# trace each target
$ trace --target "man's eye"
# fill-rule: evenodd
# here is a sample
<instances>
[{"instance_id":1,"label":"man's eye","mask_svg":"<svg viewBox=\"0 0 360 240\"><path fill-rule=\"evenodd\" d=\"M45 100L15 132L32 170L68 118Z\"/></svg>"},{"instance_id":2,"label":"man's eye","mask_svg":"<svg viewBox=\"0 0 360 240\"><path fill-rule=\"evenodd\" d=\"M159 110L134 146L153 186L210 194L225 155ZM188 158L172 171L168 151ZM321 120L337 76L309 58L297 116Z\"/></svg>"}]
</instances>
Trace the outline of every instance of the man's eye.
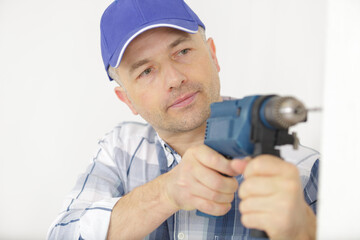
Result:
<instances>
[{"instance_id":1,"label":"man's eye","mask_svg":"<svg viewBox=\"0 0 360 240\"><path fill-rule=\"evenodd\" d=\"M152 69L150 68L148 68L144 70L139 76L139 77L143 77L150 74L152 71Z\"/></svg>"},{"instance_id":2,"label":"man's eye","mask_svg":"<svg viewBox=\"0 0 360 240\"><path fill-rule=\"evenodd\" d=\"M189 53L190 49L188 48L181 50L178 55L185 55Z\"/></svg>"}]
</instances>

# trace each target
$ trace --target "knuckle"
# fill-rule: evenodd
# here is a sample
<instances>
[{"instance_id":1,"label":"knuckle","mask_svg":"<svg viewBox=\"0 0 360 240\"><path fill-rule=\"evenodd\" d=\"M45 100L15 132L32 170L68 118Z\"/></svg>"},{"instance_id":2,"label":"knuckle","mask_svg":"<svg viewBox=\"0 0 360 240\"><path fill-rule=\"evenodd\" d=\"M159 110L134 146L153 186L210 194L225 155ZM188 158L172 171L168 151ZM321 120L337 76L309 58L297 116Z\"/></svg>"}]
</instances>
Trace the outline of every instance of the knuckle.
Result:
<instances>
[{"instance_id":1,"label":"knuckle","mask_svg":"<svg viewBox=\"0 0 360 240\"><path fill-rule=\"evenodd\" d=\"M194 146L192 147L191 147L185 152L184 157L186 156L189 160L193 160L198 158L201 154L199 153L203 152L201 148L201 146Z\"/></svg>"},{"instance_id":2,"label":"knuckle","mask_svg":"<svg viewBox=\"0 0 360 240\"><path fill-rule=\"evenodd\" d=\"M227 203L231 203L234 199L234 194L219 194L219 196L217 200L218 202L222 201L220 202Z\"/></svg>"},{"instance_id":3,"label":"knuckle","mask_svg":"<svg viewBox=\"0 0 360 240\"><path fill-rule=\"evenodd\" d=\"M217 203L209 201L205 201L202 205L201 208L203 212L216 216L220 216L226 214L231 208L231 203Z\"/></svg>"},{"instance_id":4,"label":"knuckle","mask_svg":"<svg viewBox=\"0 0 360 240\"><path fill-rule=\"evenodd\" d=\"M250 228L252 226L251 223L251 219L248 215L244 214L241 216L241 221L244 226L248 228Z\"/></svg>"},{"instance_id":5,"label":"knuckle","mask_svg":"<svg viewBox=\"0 0 360 240\"><path fill-rule=\"evenodd\" d=\"M210 214L213 208L213 203L212 205L210 201L205 200L200 202L199 202L196 207L196 208L201 210L202 212Z\"/></svg>"},{"instance_id":6,"label":"knuckle","mask_svg":"<svg viewBox=\"0 0 360 240\"><path fill-rule=\"evenodd\" d=\"M225 206L225 207L224 211L225 210L224 214L225 214L230 211L232 207L231 203L227 203Z\"/></svg>"},{"instance_id":7,"label":"knuckle","mask_svg":"<svg viewBox=\"0 0 360 240\"><path fill-rule=\"evenodd\" d=\"M204 207L208 213L212 214L210 215L214 215L218 216L219 214L219 209L218 204L215 203L210 201L206 201L204 205Z\"/></svg>"},{"instance_id":8,"label":"knuckle","mask_svg":"<svg viewBox=\"0 0 360 240\"><path fill-rule=\"evenodd\" d=\"M213 180L213 186L217 191L217 189L221 189L224 185L224 184L221 178L216 178L214 179Z\"/></svg>"},{"instance_id":9,"label":"knuckle","mask_svg":"<svg viewBox=\"0 0 360 240\"><path fill-rule=\"evenodd\" d=\"M249 192L248 188L249 189L247 182L243 182L240 187L239 192L239 197L242 198L246 198L248 196Z\"/></svg>"},{"instance_id":10,"label":"knuckle","mask_svg":"<svg viewBox=\"0 0 360 240\"><path fill-rule=\"evenodd\" d=\"M186 178L183 178L181 175L180 173L180 175L177 179L176 178L174 182L175 186L182 187L186 186L187 184Z\"/></svg>"},{"instance_id":11,"label":"knuckle","mask_svg":"<svg viewBox=\"0 0 360 240\"><path fill-rule=\"evenodd\" d=\"M192 164L186 163L184 162L181 166L181 175L183 175L183 174L191 172L191 171L193 168Z\"/></svg>"},{"instance_id":12,"label":"knuckle","mask_svg":"<svg viewBox=\"0 0 360 240\"><path fill-rule=\"evenodd\" d=\"M221 198L219 193L217 192L212 191L209 196L209 200L216 202L220 200Z\"/></svg>"},{"instance_id":13,"label":"knuckle","mask_svg":"<svg viewBox=\"0 0 360 240\"><path fill-rule=\"evenodd\" d=\"M185 191L184 194L185 197L183 198L186 199L186 202L190 202L194 201L195 198L194 195L187 191Z\"/></svg>"},{"instance_id":14,"label":"knuckle","mask_svg":"<svg viewBox=\"0 0 360 240\"><path fill-rule=\"evenodd\" d=\"M211 212L214 208L214 206L211 202L207 201L206 201L204 205L204 209L205 208L207 212Z\"/></svg>"},{"instance_id":15,"label":"knuckle","mask_svg":"<svg viewBox=\"0 0 360 240\"><path fill-rule=\"evenodd\" d=\"M242 211L240 212L244 214L249 213L254 210L253 203L251 200L244 200L246 201L241 201L239 207L240 209L238 210Z\"/></svg>"},{"instance_id":16,"label":"knuckle","mask_svg":"<svg viewBox=\"0 0 360 240\"><path fill-rule=\"evenodd\" d=\"M219 156L216 154L211 154L208 158L208 164L211 166L216 167L218 165L219 161Z\"/></svg>"},{"instance_id":17,"label":"knuckle","mask_svg":"<svg viewBox=\"0 0 360 240\"><path fill-rule=\"evenodd\" d=\"M246 201L241 201L239 205L239 210L241 213L245 213L247 209L247 205Z\"/></svg>"},{"instance_id":18,"label":"knuckle","mask_svg":"<svg viewBox=\"0 0 360 240\"><path fill-rule=\"evenodd\" d=\"M218 204L219 208L218 206L217 211L216 215L221 216L221 215L225 215L231 208L231 203L228 203L219 205Z\"/></svg>"},{"instance_id":19,"label":"knuckle","mask_svg":"<svg viewBox=\"0 0 360 240\"><path fill-rule=\"evenodd\" d=\"M256 173L261 171L262 167L262 161L261 163L260 159L256 159L251 162L251 167L254 172L256 172Z\"/></svg>"},{"instance_id":20,"label":"knuckle","mask_svg":"<svg viewBox=\"0 0 360 240\"><path fill-rule=\"evenodd\" d=\"M178 174L176 174L174 181L177 186L187 186L189 184L190 178L187 176L189 171L187 171L188 166L182 166L179 170L181 171L178 171Z\"/></svg>"}]
</instances>

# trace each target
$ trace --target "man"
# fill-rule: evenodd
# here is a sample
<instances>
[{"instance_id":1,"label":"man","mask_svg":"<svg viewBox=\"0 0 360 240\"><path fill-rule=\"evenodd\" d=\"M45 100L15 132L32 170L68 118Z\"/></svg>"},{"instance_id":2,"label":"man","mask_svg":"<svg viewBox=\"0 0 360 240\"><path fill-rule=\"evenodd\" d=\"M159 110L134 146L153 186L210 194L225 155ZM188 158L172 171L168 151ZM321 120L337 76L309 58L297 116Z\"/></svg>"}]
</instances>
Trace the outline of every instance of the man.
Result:
<instances>
[{"instance_id":1,"label":"man","mask_svg":"<svg viewBox=\"0 0 360 240\"><path fill-rule=\"evenodd\" d=\"M315 239L316 219L314 212L316 208L317 172L317 154L305 147L296 152L285 146L282 150L282 157L290 162L269 155L230 161L203 144L206 120L209 116L211 103L226 100L220 96L219 69L213 38L205 39L205 26L192 10L181 0L119 0L112 3L104 13L101 23L102 56L108 76L120 85L114 89L117 97L126 104L134 114L140 114L149 124L121 123L99 143L100 149L86 172L80 176L76 186L65 204L64 210L50 229L48 238L55 239L250 239L249 228L264 230L271 239ZM196 210L219 217L211 218L196 215Z\"/></svg>"}]
</instances>

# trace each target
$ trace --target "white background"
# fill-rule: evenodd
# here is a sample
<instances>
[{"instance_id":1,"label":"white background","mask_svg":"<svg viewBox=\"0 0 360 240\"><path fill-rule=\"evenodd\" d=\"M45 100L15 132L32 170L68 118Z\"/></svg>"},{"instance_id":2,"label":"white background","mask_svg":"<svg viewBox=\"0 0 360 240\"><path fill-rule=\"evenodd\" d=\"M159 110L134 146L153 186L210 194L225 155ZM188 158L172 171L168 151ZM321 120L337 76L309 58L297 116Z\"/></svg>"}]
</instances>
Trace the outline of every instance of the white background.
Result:
<instances>
[{"instance_id":1,"label":"white background","mask_svg":"<svg viewBox=\"0 0 360 240\"><path fill-rule=\"evenodd\" d=\"M96 150L96 142L117 123L124 120L142 120L131 114L124 104L120 103L113 92L114 84L109 82L103 67L100 52L99 22L102 13L111 1L59 0L0 0L0 239L44 239L49 226L56 216L65 195L71 190L79 173L84 171ZM290 0L186 0L207 26L207 35L215 39L221 68L222 94L238 97L255 94L272 93L297 96L309 107L324 106L325 112L311 114L306 124L299 125L296 129L303 144L318 150L324 149L323 167L329 167L326 176L331 180L331 171L339 173L339 167L352 164L350 169L360 169L354 150L359 142L352 127L359 122L359 110L355 99L359 100L354 81L360 79L359 69L360 15L359 1ZM320 213L324 220L320 222L322 237L329 233L326 229L331 228L331 236L341 233L341 228L336 232L334 226L339 223L327 220L333 206L325 204ZM347 206L346 196L350 198L354 204L360 197L352 191L344 194L331 194L331 199L342 204L339 211L344 219L353 218L342 208ZM350 190L350 183L360 180L348 177L346 185L339 183L337 190L341 191L345 185ZM345 98L346 105L340 118L333 106L339 109L345 106L337 100ZM332 153L342 146L348 146L346 158L341 158L341 151ZM321 193L330 195L331 185L325 183ZM352 224L346 233L360 235ZM349 42L352 47L342 50Z\"/></svg>"}]
</instances>

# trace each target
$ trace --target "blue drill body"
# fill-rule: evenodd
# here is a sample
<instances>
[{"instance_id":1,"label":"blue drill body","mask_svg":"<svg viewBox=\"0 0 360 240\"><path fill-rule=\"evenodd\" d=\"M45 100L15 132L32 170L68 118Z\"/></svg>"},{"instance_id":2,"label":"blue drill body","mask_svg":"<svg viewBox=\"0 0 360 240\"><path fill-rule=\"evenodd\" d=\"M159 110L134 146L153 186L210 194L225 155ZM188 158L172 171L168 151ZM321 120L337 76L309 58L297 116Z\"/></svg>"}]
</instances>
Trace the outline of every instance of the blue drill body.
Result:
<instances>
[{"instance_id":1,"label":"blue drill body","mask_svg":"<svg viewBox=\"0 0 360 240\"><path fill-rule=\"evenodd\" d=\"M247 156L256 156L262 154L271 154L280 157L280 152L274 147L289 144L293 144L295 149L298 142L296 135L288 135L288 127L300 122L306 121L306 110L302 103L291 97L279 97L275 95L255 95L245 97L241 99L221 102L211 103L211 114L207 122L204 144L224 155L227 159L239 158L243 158ZM252 230L251 235L254 237L268 237L264 232L256 230ZM204 213L197 211L197 215L207 217L215 217ZM285 110L285 115L281 113Z\"/></svg>"},{"instance_id":2,"label":"blue drill body","mask_svg":"<svg viewBox=\"0 0 360 240\"><path fill-rule=\"evenodd\" d=\"M251 126L251 112L254 101L260 96L256 95L237 100L214 103L211 106L211 115L207 122L207 126L205 136L205 144L228 158L242 158L253 154L254 148L254 144L250 142Z\"/></svg>"}]
</instances>

